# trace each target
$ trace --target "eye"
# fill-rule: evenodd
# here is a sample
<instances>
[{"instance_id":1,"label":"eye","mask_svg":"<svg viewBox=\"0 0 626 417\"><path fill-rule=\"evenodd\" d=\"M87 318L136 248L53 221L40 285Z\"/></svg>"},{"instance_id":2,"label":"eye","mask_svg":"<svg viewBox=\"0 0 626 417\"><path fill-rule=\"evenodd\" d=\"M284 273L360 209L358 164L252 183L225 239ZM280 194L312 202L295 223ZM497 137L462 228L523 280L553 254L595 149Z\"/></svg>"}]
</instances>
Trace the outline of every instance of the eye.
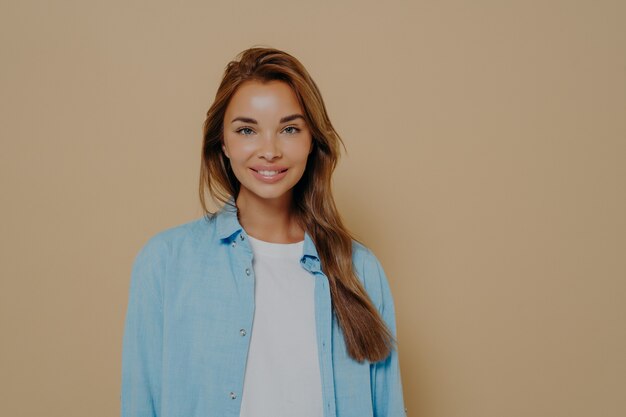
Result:
<instances>
[{"instance_id":1,"label":"eye","mask_svg":"<svg viewBox=\"0 0 626 417\"><path fill-rule=\"evenodd\" d=\"M300 129L294 126L288 126L283 130L287 131L289 129L293 129L293 130L286 132L290 134L295 134L301 131L300 130Z\"/></svg>"},{"instance_id":2,"label":"eye","mask_svg":"<svg viewBox=\"0 0 626 417\"><path fill-rule=\"evenodd\" d=\"M245 136L251 135L253 132L253 130L247 127L243 127L235 131Z\"/></svg>"}]
</instances>

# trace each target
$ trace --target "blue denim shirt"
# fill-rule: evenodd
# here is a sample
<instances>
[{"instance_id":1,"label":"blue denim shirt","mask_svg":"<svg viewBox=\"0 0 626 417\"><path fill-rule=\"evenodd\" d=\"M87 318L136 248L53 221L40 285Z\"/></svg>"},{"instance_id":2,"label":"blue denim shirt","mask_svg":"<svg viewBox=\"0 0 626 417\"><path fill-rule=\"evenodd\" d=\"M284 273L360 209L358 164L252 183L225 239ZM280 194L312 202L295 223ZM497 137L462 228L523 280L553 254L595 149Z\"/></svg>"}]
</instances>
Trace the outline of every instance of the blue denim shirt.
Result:
<instances>
[{"instance_id":1,"label":"blue denim shirt","mask_svg":"<svg viewBox=\"0 0 626 417\"><path fill-rule=\"evenodd\" d=\"M238 222L236 208L227 205L209 221L204 217L162 231L149 238L135 258L132 269L122 348L121 417L239 417L247 355L254 314L254 272L252 264L253 255L246 232ZM393 350L385 360L374 363L366 361L359 363L348 355L341 330L332 311L328 279L322 271L317 251L309 235L305 233L301 266L315 277L314 301L324 417L406 417L397 349ZM353 261L357 275L395 337L396 329L393 299L387 279L379 261L371 251L353 240Z\"/></svg>"}]
</instances>

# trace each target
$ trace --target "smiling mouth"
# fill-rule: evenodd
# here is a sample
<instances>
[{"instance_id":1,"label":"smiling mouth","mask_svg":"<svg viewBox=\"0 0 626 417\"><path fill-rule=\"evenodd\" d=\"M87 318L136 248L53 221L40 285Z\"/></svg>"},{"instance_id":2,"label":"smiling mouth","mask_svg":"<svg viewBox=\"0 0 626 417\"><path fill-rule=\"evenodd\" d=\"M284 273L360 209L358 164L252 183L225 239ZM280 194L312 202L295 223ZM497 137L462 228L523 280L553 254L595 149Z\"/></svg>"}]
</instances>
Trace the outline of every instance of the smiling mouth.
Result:
<instances>
[{"instance_id":1,"label":"smiling mouth","mask_svg":"<svg viewBox=\"0 0 626 417\"><path fill-rule=\"evenodd\" d=\"M258 173L263 176L270 177L274 176L286 171L288 169L280 170L255 170L251 168L254 171Z\"/></svg>"}]
</instances>

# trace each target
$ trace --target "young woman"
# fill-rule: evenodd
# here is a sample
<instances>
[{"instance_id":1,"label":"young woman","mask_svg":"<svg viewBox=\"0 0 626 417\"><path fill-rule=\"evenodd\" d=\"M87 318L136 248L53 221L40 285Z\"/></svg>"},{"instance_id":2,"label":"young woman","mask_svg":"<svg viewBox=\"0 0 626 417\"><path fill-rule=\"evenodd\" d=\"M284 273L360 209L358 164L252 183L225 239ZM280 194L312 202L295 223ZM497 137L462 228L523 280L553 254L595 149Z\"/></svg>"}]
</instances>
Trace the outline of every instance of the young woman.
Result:
<instances>
[{"instance_id":1,"label":"young woman","mask_svg":"<svg viewBox=\"0 0 626 417\"><path fill-rule=\"evenodd\" d=\"M229 63L205 122L199 197L206 214L195 220L163 231L150 238L137 255L133 265L123 344L121 407L123 417L161 416L166 417L405 417L396 341L396 328L393 298L384 272L374 253L353 238L342 222L331 193L331 176L339 156L341 140L330 121L318 88L302 64L290 54L271 48L252 48L242 52L238 60ZM205 188L222 206L215 214L208 211L204 195Z\"/></svg>"}]
</instances>

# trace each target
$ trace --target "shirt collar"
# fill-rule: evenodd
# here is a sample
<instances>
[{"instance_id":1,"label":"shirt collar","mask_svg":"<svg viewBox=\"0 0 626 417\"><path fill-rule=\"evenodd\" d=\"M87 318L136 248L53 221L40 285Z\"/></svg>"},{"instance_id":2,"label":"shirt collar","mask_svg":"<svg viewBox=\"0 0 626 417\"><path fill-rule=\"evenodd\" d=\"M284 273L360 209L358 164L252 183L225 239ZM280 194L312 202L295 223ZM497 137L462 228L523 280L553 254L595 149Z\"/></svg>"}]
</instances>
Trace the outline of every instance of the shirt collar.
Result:
<instances>
[{"instance_id":1,"label":"shirt collar","mask_svg":"<svg viewBox=\"0 0 626 417\"><path fill-rule=\"evenodd\" d=\"M216 225L218 237L222 240L230 241L240 233L243 229L239 222L237 215L237 209L234 198L232 195L216 215ZM319 256L314 243L307 231L305 230L303 248L303 257L309 257L319 261Z\"/></svg>"}]
</instances>

